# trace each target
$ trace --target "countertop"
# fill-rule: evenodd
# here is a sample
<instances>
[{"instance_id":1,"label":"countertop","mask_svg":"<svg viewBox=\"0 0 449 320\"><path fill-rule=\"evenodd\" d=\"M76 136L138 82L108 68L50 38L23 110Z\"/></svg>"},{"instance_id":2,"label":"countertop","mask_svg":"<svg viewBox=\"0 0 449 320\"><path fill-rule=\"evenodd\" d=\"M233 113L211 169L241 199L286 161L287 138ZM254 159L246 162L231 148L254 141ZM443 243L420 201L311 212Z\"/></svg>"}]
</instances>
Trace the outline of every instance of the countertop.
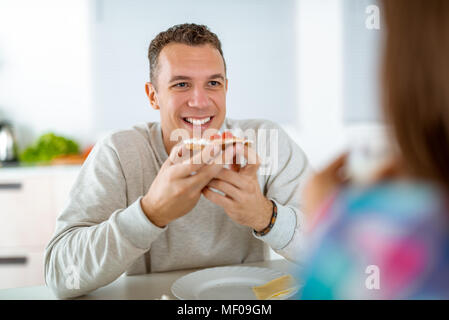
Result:
<instances>
[{"instance_id":1,"label":"countertop","mask_svg":"<svg viewBox=\"0 0 449 320\"><path fill-rule=\"evenodd\" d=\"M0 178L8 179L9 178L14 178L14 179L31 176L37 175L48 174L55 174L71 172L77 172L81 169L81 165L59 165L37 166L16 165L12 166L0 167Z\"/></svg>"}]
</instances>

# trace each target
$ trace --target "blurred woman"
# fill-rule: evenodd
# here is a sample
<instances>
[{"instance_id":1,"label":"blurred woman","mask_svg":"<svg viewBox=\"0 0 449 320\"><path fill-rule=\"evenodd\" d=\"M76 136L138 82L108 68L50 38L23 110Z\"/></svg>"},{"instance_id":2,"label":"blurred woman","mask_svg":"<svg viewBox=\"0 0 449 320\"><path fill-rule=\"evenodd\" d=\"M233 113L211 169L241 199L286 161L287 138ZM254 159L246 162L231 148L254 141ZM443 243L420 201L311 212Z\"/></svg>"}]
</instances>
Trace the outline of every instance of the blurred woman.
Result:
<instances>
[{"instance_id":1,"label":"blurred woman","mask_svg":"<svg viewBox=\"0 0 449 320\"><path fill-rule=\"evenodd\" d=\"M305 283L297 298L304 299L449 299L449 45L449 0L383 0L381 10L384 21L385 35L382 77L384 117L398 153L391 164L380 170L375 183L363 188L352 186L343 181L339 172L346 166L346 156L342 156L312 179L306 187L303 196L309 213L313 213L311 235L313 240L307 264L297 277Z\"/></svg>"}]
</instances>

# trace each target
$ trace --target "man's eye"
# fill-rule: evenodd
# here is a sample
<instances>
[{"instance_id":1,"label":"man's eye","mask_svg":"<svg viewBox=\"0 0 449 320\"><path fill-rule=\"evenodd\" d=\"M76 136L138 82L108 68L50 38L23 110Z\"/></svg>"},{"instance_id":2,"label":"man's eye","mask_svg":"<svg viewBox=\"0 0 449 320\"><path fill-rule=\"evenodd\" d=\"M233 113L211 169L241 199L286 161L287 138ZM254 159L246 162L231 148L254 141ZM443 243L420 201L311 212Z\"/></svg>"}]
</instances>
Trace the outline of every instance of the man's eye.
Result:
<instances>
[{"instance_id":1,"label":"man's eye","mask_svg":"<svg viewBox=\"0 0 449 320\"><path fill-rule=\"evenodd\" d=\"M211 81L208 83L212 86L219 86L220 84L220 82L216 81Z\"/></svg>"},{"instance_id":2,"label":"man's eye","mask_svg":"<svg viewBox=\"0 0 449 320\"><path fill-rule=\"evenodd\" d=\"M187 83L185 82L180 82L182 83L178 83L174 85L174 87L183 88L187 87Z\"/></svg>"}]
</instances>

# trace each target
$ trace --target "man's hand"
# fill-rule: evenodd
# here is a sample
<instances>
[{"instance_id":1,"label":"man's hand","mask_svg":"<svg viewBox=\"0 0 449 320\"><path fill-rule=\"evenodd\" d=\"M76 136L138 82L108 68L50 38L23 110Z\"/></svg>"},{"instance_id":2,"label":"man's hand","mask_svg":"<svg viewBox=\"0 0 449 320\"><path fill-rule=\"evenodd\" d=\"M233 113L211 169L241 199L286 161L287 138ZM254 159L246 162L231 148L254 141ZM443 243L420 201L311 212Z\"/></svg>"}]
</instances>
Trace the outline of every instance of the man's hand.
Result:
<instances>
[{"instance_id":1,"label":"man's hand","mask_svg":"<svg viewBox=\"0 0 449 320\"><path fill-rule=\"evenodd\" d=\"M202 151L190 158L190 151L182 146L175 146L172 150L168 159L164 163L146 195L142 198L141 203L142 209L151 222L160 227L163 227L172 221L190 212L196 204L200 198L202 189L210 182L212 178L218 174L223 167L220 161L216 161L217 156L221 154L221 145L215 144L206 146Z\"/></svg>"},{"instance_id":2,"label":"man's hand","mask_svg":"<svg viewBox=\"0 0 449 320\"><path fill-rule=\"evenodd\" d=\"M211 180L203 190L204 196L214 203L224 208L225 212L236 222L242 225L248 226L257 231L261 231L269 225L272 214L273 204L261 192L257 177L257 171L260 165L260 160L255 150L250 147L240 144L236 144L235 149L236 157L244 157L248 160L248 164L242 168L233 164L231 170L224 168ZM225 196L219 194L211 190L210 187L223 192Z\"/></svg>"}]
</instances>

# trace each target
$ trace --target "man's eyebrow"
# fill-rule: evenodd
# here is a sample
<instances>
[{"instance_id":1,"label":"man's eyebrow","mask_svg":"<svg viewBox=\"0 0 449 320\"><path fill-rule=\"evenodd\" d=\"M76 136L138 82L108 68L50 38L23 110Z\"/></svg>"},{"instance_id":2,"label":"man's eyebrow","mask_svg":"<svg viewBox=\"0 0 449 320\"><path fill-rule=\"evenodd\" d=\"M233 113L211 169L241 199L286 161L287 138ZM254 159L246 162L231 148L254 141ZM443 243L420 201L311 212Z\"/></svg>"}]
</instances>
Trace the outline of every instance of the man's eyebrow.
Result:
<instances>
[{"instance_id":1,"label":"man's eyebrow","mask_svg":"<svg viewBox=\"0 0 449 320\"><path fill-rule=\"evenodd\" d=\"M225 81L225 77L220 73L219 74L215 74L210 76L209 79L214 79L219 78L224 81Z\"/></svg>"},{"instance_id":2,"label":"man's eyebrow","mask_svg":"<svg viewBox=\"0 0 449 320\"><path fill-rule=\"evenodd\" d=\"M193 78L186 76L180 75L176 75L172 77L169 82L171 83L172 82L182 80L190 80ZM219 78L224 81L225 81L225 77L220 73L216 74L210 75L208 79L215 79Z\"/></svg>"},{"instance_id":3,"label":"man's eyebrow","mask_svg":"<svg viewBox=\"0 0 449 320\"><path fill-rule=\"evenodd\" d=\"M169 82L172 82L180 80L191 80L191 78L187 76L177 75L175 76L173 76L170 80Z\"/></svg>"}]
</instances>

